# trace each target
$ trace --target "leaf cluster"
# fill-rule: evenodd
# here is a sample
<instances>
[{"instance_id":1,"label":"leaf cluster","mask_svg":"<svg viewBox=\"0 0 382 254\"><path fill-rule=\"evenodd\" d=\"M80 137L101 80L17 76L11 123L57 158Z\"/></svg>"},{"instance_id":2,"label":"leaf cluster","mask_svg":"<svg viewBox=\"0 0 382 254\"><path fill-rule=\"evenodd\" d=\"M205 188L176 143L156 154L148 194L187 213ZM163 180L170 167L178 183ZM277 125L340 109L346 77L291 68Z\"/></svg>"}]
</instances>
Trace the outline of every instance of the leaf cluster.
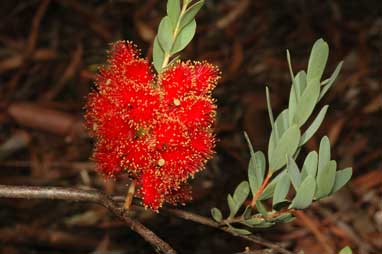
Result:
<instances>
[{"instance_id":1,"label":"leaf cluster","mask_svg":"<svg viewBox=\"0 0 382 254\"><path fill-rule=\"evenodd\" d=\"M255 151L247 135L245 137L248 143L250 152L250 159L248 169L248 181L244 181L238 185L233 195L228 195L227 199L230 212L228 218L224 219L220 209L213 208L211 212L214 219L239 234L252 234L247 228L264 228L269 227L279 222L288 222L294 219L293 210L304 209L310 206L312 202L330 196L341 188L350 180L352 173L352 168L346 168L338 171L336 161L331 159L330 142L327 136L322 137L318 151L311 151L306 157L301 168L297 165L296 160L302 147L316 132L322 123L328 109L328 105L323 106L309 126L304 126L312 115L318 103L334 83L342 67L342 62L339 63L330 77L322 81L323 76L329 53L329 46L323 39L319 39L314 44L310 54L307 71L301 70L294 76L289 50L287 53L287 58L292 81L289 99L288 108L284 109L274 120L268 87L266 93L269 117L272 129L268 145L268 171L266 156L262 151ZM272 207L268 209L263 202L272 198ZM250 205L245 203L251 193L252 201ZM240 207L244 207L241 215L237 217ZM294 193L293 198L289 193ZM236 225L244 225L244 228Z\"/></svg>"},{"instance_id":2,"label":"leaf cluster","mask_svg":"<svg viewBox=\"0 0 382 254\"><path fill-rule=\"evenodd\" d=\"M164 69L178 59L178 57L171 58L182 50L190 43L196 32L196 24L195 17L203 5L205 0L200 0L192 4L190 0L183 0L181 5L180 0L168 0L167 5L167 15L161 21L159 25L157 35L154 40L153 51L153 64L158 73L162 72Z\"/></svg>"}]
</instances>

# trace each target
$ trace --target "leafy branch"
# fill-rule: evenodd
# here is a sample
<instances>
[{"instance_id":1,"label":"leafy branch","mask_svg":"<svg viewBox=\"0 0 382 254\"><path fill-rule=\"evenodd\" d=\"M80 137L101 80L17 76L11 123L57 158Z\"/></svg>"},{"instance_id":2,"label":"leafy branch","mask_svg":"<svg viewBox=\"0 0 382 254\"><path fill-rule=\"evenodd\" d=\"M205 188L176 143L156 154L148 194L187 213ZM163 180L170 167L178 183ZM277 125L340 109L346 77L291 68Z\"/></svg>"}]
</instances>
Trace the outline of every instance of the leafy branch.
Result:
<instances>
[{"instance_id":1,"label":"leafy branch","mask_svg":"<svg viewBox=\"0 0 382 254\"><path fill-rule=\"evenodd\" d=\"M168 0L167 5L167 15L160 22L157 35L154 40L153 51L153 64L158 73L160 73L179 58L175 55L186 47L190 42L194 36L196 31L196 24L195 17L203 5L205 0L201 0L191 5L192 0L183 0L181 6L180 0Z\"/></svg>"},{"instance_id":2,"label":"leafy branch","mask_svg":"<svg viewBox=\"0 0 382 254\"><path fill-rule=\"evenodd\" d=\"M352 168L337 170L337 164L335 160L331 160L330 142L327 136L322 137L318 151L311 151L306 157L301 168L297 165L296 160L302 147L316 132L322 123L328 109L328 105L323 106L309 127L302 133L302 128L311 116L318 103L334 83L341 69L343 62L339 63L331 76L325 80L321 81L329 54L328 44L320 38L314 44L310 54L307 71L303 70L294 75L289 51L287 51L287 59L292 82L289 99L288 108L284 109L274 120L268 87L266 90L266 94L269 117L272 129L268 145L268 169L266 174L267 162L263 151L254 151L250 140L245 132L245 138L249 146L250 158L248 169L248 180L239 184L233 194L228 194L227 200L230 213L225 220L220 210L216 208L211 209L212 216L218 223L239 234L253 234L247 229L254 228L267 228L279 222L287 223L294 219L294 211L307 208L313 202L332 195L341 188L350 180L352 173ZM262 203L272 198L272 206L270 210ZM252 200L248 206L246 201L251 192ZM289 198L292 187L295 193L294 198ZM244 206L243 213L237 217L238 212Z\"/></svg>"}]
</instances>

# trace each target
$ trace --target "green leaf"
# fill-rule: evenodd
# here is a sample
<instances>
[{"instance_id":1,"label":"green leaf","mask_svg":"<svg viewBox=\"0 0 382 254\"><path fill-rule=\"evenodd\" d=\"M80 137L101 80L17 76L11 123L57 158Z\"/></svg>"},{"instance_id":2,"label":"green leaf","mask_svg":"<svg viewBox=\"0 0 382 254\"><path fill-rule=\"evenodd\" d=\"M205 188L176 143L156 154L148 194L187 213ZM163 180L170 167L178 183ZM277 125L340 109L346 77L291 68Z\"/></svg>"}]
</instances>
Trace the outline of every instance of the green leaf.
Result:
<instances>
[{"instance_id":1,"label":"green leaf","mask_svg":"<svg viewBox=\"0 0 382 254\"><path fill-rule=\"evenodd\" d=\"M293 125L286 130L277 143L273 150L269 145L269 151L268 151L270 171L274 172L282 168L286 164L288 156L293 156L297 148L300 141L300 130L297 125Z\"/></svg>"},{"instance_id":2,"label":"green leaf","mask_svg":"<svg viewBox=\"0 0 382 254\"><path fill-rule=\"evenodd\" d=\"M286 213L282 214L279 216L271 220L277 222L281 222L290 221L290 219L294 216L290 213Z\"/></svg>"},{"instance_id":3,"label":"green leaf","mask_svg":"<svg viewBox=\"0 0 382 254\"><path fill-rule=\"evenodd\" d=\"M341 61L337 66L335 70L332 74L330 78L328 79L328 83L324 86L323 87L320 94L319 98L319 102L331 87L337 78L339 74L343 64L343 61Z\"/></svg>"},{"instance_id":4,"label":"green leaf","mask_svg":"<svg viewBox=\"0 0 382 254\"><path fill-rule=\"evenodd\" d=\"M273 179L271 181L266 187L262 193L259 197L258 199L260 200L264 200L268 199L272 197L275 190L276 186L278 182L284 174L285 176L286 174L286 170L285 170L279 174Z\"/></svg>"},{"instance_id":5,"label":"green leaf","mask_svg":"<svg viewBox=\"0 0 382 254\"><path fill-rule=\"evenodd\" d=\"M168 0L167 3L167 15L168 15L173 26L174 27L176 26L181 10L180 4L180 0Z\"/></svg>"},{"instance_id":6,"label":"green leaf","mask_svg":"<svg viewBox=\"0 0 382 254\"><path fill-rule=\"evenodd\" d=\"M264 221L264 219L263 218L253 217L252 218L239 222L247 226L252 228L259 224L263 223Z\"/></svg>"},{"instance_id":7,"label":"green leaf","mask_svg":"<svg viewBox=\"0 0 382 254\"><path fill-rule=\"evenodd\" d=\"M297 96L297 100L298 102L300 97L301 97L307 86L307 77L306 72L302 70L298 72L295 78L295 83L294 83L296 91Z\"/></svg>"},{"instance_id":8,"label":"green leaf","mask_svg":"<svg viewBox=\"0 0 382 254\"><path fill-rule=\"evenodd\" d=\"M304 180L301 184L296 192L296 195L292 202L292 203L289 208L303 209L309 206L312 202L314 195L316 187L316 183L314 178L313 177L309 175Z\"/></svg>"},{"instance_id":9,"label":"green leaf","mask_svg":"<svg viewBox=\"0 0 382 254\"><path fill-rule=\"evenodd\" d=\"M204 4L204 0L200 0L188 8L182 17L180 24L180 28L182 28L187 25L192 21L193 21L196 15Z\"/></svg>"},{"instance_id":10,"label":"green leaf","mask_svg":"<svg viewBox=\"0 0 382 254\"><path fill-rule=\"evenodd\" d=\"M237 205L233 198L229 193L227 196L227 200L228 206L230 211L229 218L233 218L236 214L240 207L241 206L237 206Z\"/></svg>"},{"instance_id":11,"label":"green leaf","mask_svg":"<svg viewBox=\"0 0 382 254\"><path fill-rule=\"evenodd\" d=\"M268 149L268 154L271 150L273 151L276 147L276 145L280 138L288 128L289 127L288 114L288 109L284 109L277 117L270 135Z\"/></svg>"},{"instance_id":12,"label":"green leaf","mask_svg":"<svg viewBox=\"0 0 382 254\"><path fill-rule=\"evenodd\" d=\"M248 235L252 234L251 232L245 229L242 229L236 228L230 225L227 226L229 226L229 230L237 234L242 235Z\"/></svg>"},{"instance_id":13,"label":"green leaf","mask_svg":"<svg viewBox=\"0 0 382 254\"><path fill-rule=\"evenodd\" d=\"M286 199L286 197L289 191L290 185L290 180L287 174L283 174L280 179L277 183L273 194L273 207L279 203L285 201Z\"/></svg>"},{"instance_id":14,"label":"green leaf","mask_svg":"<svg viewBox=\"0 0 382 254\"><path fill-rule=\"evenodd\" d=\"M320 83L318 79L313 79L308 82L307 86L303 92L300 99L297 104L296 109L295 117L294 118L294 122L298 124L299 127L303 125L308 119L312 113L314 109L318 99L320 92Z\"/></svg>"},{"instance_id":15,"label":"green leaf","mask_svg":"<svg viewBox=\"0 0 382 254\"><path fill-rule=\"evenodd\" d=\"M328 106L329 105L325 105L321 110L315 119L309 127L301 137L300 146L304 145L316 132L322 123L323 120L327 112Z\"/></svg>"},{"instance_id":16,"label":"green leaf","mask_svg":"<svg viewBox=\"0 0 382 254\"><path fill-rule=\"evenodd\" d=\"M260 200L257 200L256 203L256 207L259 212L264 216L267 216L268 214L268 212L265 207Z\"/></svg>"},{"instance_id":17,"label":"green leaf","mask_svg":"<svg viewBox=\"0 0 382 254\"><path fill-rule=\"evenodd\" d=\"M164 52L160 45L159 46L158 37L155 37L155 38L153 46L153 63L156 70L159 74L162 70L162 66L164 58Z\"/></svg>"},{"instance_id":18,"label":"green leaf","mask_svg":"<svg viewBox=\"0 0 382 254\"><path fill-rule=\"evenodd\" d=\"M327 163L323 170L319 170L317 176L317 184L316 199L320 199L329 195L331 192L333 188L335 181L337 164L336 161L332 160Z\"/></svg>"},{"instance_id":19,"label":"green leaf","mask_svg":"<svg viewBox=\"0 0 382 254\"><path fill-rule=\"evenodd\" d=\"M344 248L340 250L339 254L352 254L353 253L351 248L348 246L344 247Z\"/></svg>"},{"instance_id":20,"label":"green leaf","mask_svg":"<svg viewBox=\"0 0 382 254\"><path fill-rule=\"evenodd\" d=\"M308 82L314 79L315 80L321 80L322 75L324 71L328 57L329 52L329 48L327 43L322 39L318 39L314 44L309 58L307 74L307 78Z\"/></svg>"},{"instance_id":21,"label":"green leaf","mask_svg":"<svg viewBox=\"0 0 382 254\"><path fill-rule=\"evenodd\" d=\"M294 119L295 113L297 109L297 93L295 87L296 86L292 83L289 99L288 110L288 117L289 125L291 125L294 123Z\"/></svg>"},{"instance_id":22,"label":"green leaf","mask_svg":"<svg viewBox=\"0 0 382 254\"><path fill-rule=\"evenodd\" d=\"M276 224L274 222L264 221L263 223L255 225L254 227L257 228L268 228Z\"/></svg>"},{"instance_id":23,"label":"green leaf","mask_svg":"<svg viewBox=\"0 0 382 254\"><path fill-rule=\"evenodd\" d=\"M294 80L294 78L293 70L292 66L290 54L289 50L287 50L287 58L288 66L291 78L292 84Z\"/></svg>"},{"instance_id":24,"label":"green leaf","mask_svg":"<svg viewBox=\"0 0 382 254\"><path fill-rule=\"evenodd\" d=\"M326 136L324 136L321 140L320 142L319 151L318 171L318 175L320 171L323 170L330 160L330 142L328 137Z\"/></svg>"},{"instance_id":25,"label":"green leaf","mask_svg":"<svg viewBox=\"0 0 382 254\"><path fill-rule=\"evenodd\" d=\"M171 53L174 54L184 49L191 41L195 34L196 30L196 23L194 19L193 21L186 25L180 32L177 36L174 43Z\"/></svg>"},{"instance_id":26,"label":"green leaf","mask_svg":"<svg viewBox=\"0 0 382 254\"><path fill-rule=\"evenodd\" d=\"M335 181L333 188L331 192L331 193L335 193L336 192L340 189L351 179L352 173L352 168L348 167L350 168L343 169L336 172Z\"/></svg>"},{"instance_id":27,"label":"green leaf","mask_svg":"<svg viewBox=\"0 0 382 254\"><path fill-rule=\"evenodd\" d=\"M295 189L297 190L301 183L301 177L300 172L296 163L292 157L289 157L288 159L287 170L289 177Z\"/></svg>"},{"instance_id":28,"label":"green leaf","mask_svg":"<svg viewBox=\"0 0 382 254\"><path fill-rule=\"evenodd\" d=\"M316 151L312 151L306 156L301 173L301 179L303 180L309 175L315 178L316 178L317 169L318 163L318 155Z\"/></svg>"},{"instance_id":29,"label":"green leaf","mask_svg":"<svg viewBox=\"0 0 382 254\"><path fill-rule=\"evenodd\" d=\"M223 216L221 212L218 208L212 208L211 210L211 214L214 220L218 222L221 222L223 218Z\"/></svg>"},{"instance_id":30,"label":"green leaf","mask_svg":"<svg viewBox=\"0 0 382 254\"><path fill-rule=\"evenodd\" d=\"M251 217L252 213L252 208L251 206L247 206L244 211L242 215L243 218L245 219L249 219Z\"/></svg>"},{"instance_id":31,"label":"green leaf","mask_svg":"<svg viewBox=\"0 0 382 254\"><path fill-rule=\"evenodd\" d=\"M264 179L265 172L266 166L265 155L260 151L259 151L255 153L253 147L249 138L246 132L244 132L244 134L246 141L247 141L250 152L250 159L248 169L248 177L250 188L253 196L255 194L261 185Z\"/></svg>"},{"instance_id":32,"label":"green leaf","mask_svg":"<svg viewBox=\"0 0 382 254\"><path fill-rule=\"evenodd\" d=\"M159 25L157 37L158 39L158 41L162 49L166 52L170 52L173 42L173 27L171 23L170 18L167 16L161 20L161 21Z\"/></svg>"},{"instance_id":33,"label":"green leaf","mask_svg":"<svg viewBox=\"0 0 382 254\"><path fill-rule=\"evenodd\" d=\"M253 195L257 192L260 187L261 186L264 179L265 171L265 156L261 151L257 151L252 157L251 155L248 171L248 178L251 190Z\"/></svg>"},{"instance_id":34,"label":"green leaf","mask_svg":"<svg viewBox=\"0 0 382 254\"><path fill-rule=\"evenodd\" d=\"M249 185L247 181L244 181L239 184L234 192L233 197L230 195L228 195L228 204L230 209L230 213L229 217L234 217L240 208L241 206L247 198L249 194Z\"/></svg>"},{"instance_id":35,"label":"green leaf","mask_svg":"<svg viewBox=\"0 0 382 254\"><path fill-rule=\"evenodd\" d=\"M266 97L268 113L270 122L270 123L273 131L274 127L274 120L273 113L271 105L270 95L269 93L269 89L266 85ZM275 134L276 140L278 139L277 130Z\"/></svg>"}]
</instances>

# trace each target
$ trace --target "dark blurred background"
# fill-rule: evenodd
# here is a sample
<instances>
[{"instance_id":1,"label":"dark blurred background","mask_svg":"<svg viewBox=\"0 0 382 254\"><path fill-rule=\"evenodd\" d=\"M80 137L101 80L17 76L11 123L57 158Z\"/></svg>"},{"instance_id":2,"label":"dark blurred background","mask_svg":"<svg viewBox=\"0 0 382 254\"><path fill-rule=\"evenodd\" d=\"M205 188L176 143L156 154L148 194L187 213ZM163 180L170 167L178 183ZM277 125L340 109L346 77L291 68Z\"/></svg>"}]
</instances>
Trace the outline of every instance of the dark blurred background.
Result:
<instances>
[{"instance_id":1,"label":"dark blurred background","mask_svg":"<svg viewBox=\"0 0 382 254\"><path fill-rule=\"evenodd\" d=\"M243 130L247 131L256 149L266 150L270 128L266 112L265 85L270 86L273 108L276 114L286 107L291 83L286 58L286 49L290 49L295 72L306 67L310 49L316 39L322 37L329 43L330 53L326 76L330 75L340 60L346 61L335 85L320 104L331 104L323 125L302 153L316 148L321 136L328 134L332 144L333 157L339 162L340 168L353 165L354 173L351 183L337 194L314 205L292 223L258 232L263 238L283 244L293 251L303 250L307 253L335 253L348 244L357 253L382 253L382 82L382 2L378 0L370 1L296 1L208 0L197 18L197 35L182 54L182 59L207 60L219 66L223 76L214 94L219 107L216 132L219 139L216 156L193 181L193 202L180 208L208 216L212 207L218 207L227 212L226 197L246 176L249 155L243 137ZM107 50L111 42L121 39L134 41L142 50L142 56L151 57L153 39L159 22L165 11L165 1L113 0L76 1L72 0L2 0L0 4L0 184L81 187L94 187L114 195L123 195L126 191L126 178L122 177L116 181L105 180L94 171L94 164L90 159L92 144L82 126L82 114L86 95L92 87L98 64L104 63ZM0 253L153 253L153 248L100 206L89 204L69 203L60 201L4 200L0 201ZM149 211L138 210L132 215L149 227L181 253L232 253L243 251L245 247L258 248L250 243L210 228L163 214L155 214Z\"/></svg>"}]
</instances>

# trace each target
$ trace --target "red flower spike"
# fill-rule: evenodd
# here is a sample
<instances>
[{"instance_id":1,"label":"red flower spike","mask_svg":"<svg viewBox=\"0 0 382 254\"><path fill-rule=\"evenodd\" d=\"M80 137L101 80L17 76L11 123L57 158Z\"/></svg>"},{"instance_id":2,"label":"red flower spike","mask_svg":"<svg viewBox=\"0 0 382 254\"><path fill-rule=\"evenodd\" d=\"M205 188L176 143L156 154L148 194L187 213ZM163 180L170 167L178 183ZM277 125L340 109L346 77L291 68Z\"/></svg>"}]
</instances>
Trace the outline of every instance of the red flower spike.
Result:
<instances>
[{"instance_id":1,"label":"red flower spike","mask_svg":"<svg viewBox=\"0 0 382 254\"><path fill-rule=\"evenodd\" d=\"M207 63L178 62L157 77L153 75L147 60L139 58L137 49L132 43L120 41L113 45L106 66L100 69L96 82L97 90L90 93L86 106L85 122L92 136L97 139L93 157L97 164L97 169L108 177L127 171L130 177L136 179L142 199L144 205L156 211L165 203L183 202L190 197L187 182L188 178L204 167L206 160L212 157L215 143L212 128L214 121L216 108L210 94L215 85L218 78L218 69Z\"/></svg>"},{"instance_id":2,"label":"red flower spike","mask_svg":"<svg viewBox=\"0 0 382 254\"><path fill-rule=\"evenodd\" d=\"M195 84L195 88L194 88L198 95L204 95L210 92L214 89L216 85L220 75L219 70L214 66L206 62L197 62L194 66Z\"/></svg>"},{"instance_id":3,"label":"red flower spike","mask_svg":"<svg viewBox=\"0 0 382 254\"><path fill-rule=\"evenodd\" d=\"M210 98L203 97L199 96L198 97L194 96L190 96L179 102L179 105L174 112L170 115L179 117L180 121L185 124L188 128L203 127L209 127L214 122L215 112L216 107Z\"/></svg>"}]
</instances>

